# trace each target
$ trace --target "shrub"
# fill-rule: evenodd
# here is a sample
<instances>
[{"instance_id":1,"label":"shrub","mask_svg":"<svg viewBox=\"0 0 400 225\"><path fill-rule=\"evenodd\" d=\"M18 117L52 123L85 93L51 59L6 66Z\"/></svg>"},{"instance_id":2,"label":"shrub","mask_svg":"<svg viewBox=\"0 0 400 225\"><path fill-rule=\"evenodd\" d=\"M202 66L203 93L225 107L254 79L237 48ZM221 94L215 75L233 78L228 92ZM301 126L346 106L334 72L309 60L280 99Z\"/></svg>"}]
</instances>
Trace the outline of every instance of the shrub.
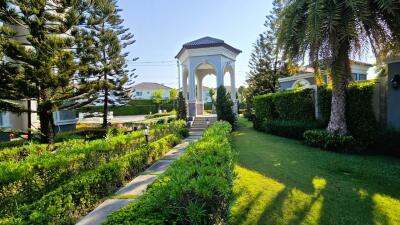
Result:
<instances>
[{"instance_id":1,"label":"shrub","mask_svg":"<svg viewBox=\"0 0 400 225\"><path fill-rule=\"evenodd\" d=\"M230 94L226 92L226 88L224 86L220 86L217 90L216 110L217 114L217 119L229 122L232 126L233 127L235 127L236 121L236 116L233 111L233 103Z\"/></svg>"},{"instance_id":2,"label":"shrub","mask_svg":"<svg viewBox=\"0 0 400 225\"><path fill-rule=\"evenodd\" d=\"M303 90L296 90L284 91L276 93L263 95L254 97L253 102L255 117L253 121L254 123L254 127L259 130L263 130L263 122L266 121L282 120L293 121L311 121L315 120L314 97L313 99L314 90L310 89L305 89Z\"/></svg>"},{"instance_id":3,"label":"shrub","mask_svg":"<svg viewBox=\"0 0 400 225\"><path fill-rule=\"evenodd\" d=\"M232 189L234 157L229 141L229 134L231 130L231 126L226 122L215 122L205 133L202 139L197 142L190 145L182 157L173 163L163 175L150 186L139 202L132 203L111 215L105 224L220 224L225 224L232 196Z\"/></svg>"},{"instance_id":4,"label":"shrub","mask_svg":"<svg viewBox=\"0 0 400 225\"><path fill-rule=\"evenodd\" d=\"M303 135L305 131L315 129L319 129L324 128L324 124L314 121L305 122L301 121L265 121L263 125L265 132L284 137L296 139L303 139Z\"/></svg>"},{"instance_id":5,"label":"shrub","mask_svg":"<svg viewBox=\"0 0 400 225\"><path fill-rule=\"evenodd\" d=\"M178 120L182 120L186 121L187 119L187 108L185 99L183 95L183 92L179 92L178 99L178 103L177 118Z\"/></svg>"},{"instance_id":6,"label":"shrub","mask_svg":"<svg viewBox=\"0 0 400 225\"><path fill-rule=\"evenodd\" d=\"M374 143L372 147L372 151L376 153L381 153L393 155L398 156L400 156L400 130L390 128L388 129L381 129L376 135Z\"/></svg>"},{"instance_id":7,"label":"shrub","mask_svg":"<svg viewBox=\"0 0 400 225\"><path fill-rule=\"evenodd\" d=\"M358 148L365 149L372 145L375 139L377 128L378 126L373 109L372 100L374 90L375 82L371 81L365 81L361 82L354 82L350 84L347 92L346 103L346 119L349 132L355 139L356 144ZM318 90L318 94L320 109L323 121L327 124L330 118L331 102L331 97L332 95L330 86Z\"/></svg>"},{"instance_id":8,"label":"shrub","mask_svg":"<svg viewBox=\"0 0 400 225\"><path fill-rule=\"evenodd\" d=\"M354 151L354 138L351 136L343 136L335 134L329 133L328 131L324 130L309 130L304 133L304 137L305 141L306 144L314 147L318 147L324 149L332 151L343 152L347 152Z\"/></svg>"},{"instance_id":9,"label":"shrub","mask_svg":"<svg viewBox=\"0 0 400 225\"><path fill-rule=\"evenodd\" d=\"M22 139L18 140L5 142L0 142L0 152L1 150L1 149L14 147L18 147L23 145L27 143L28 143L28 141L24 139Z\"/></svg>"},{"instance_id":10,"label":"shrub","mask_svg":"<svg viewBox=\"0 0 400 225\"><path fill-rule=\"evenodd\" d=\"M170 111L172 112L158 113L152 114L145 116L146 119L150 119L164 117L174 115L177 113L174 111Z\"/></svg>"},{"instance_id":11,"label":"shrub","mask_svg":"<svg viewBox=\"0 0 400 225\"><path fill-rule=\"evenodd\" d=\"M85 173L67 182L44 196L39 200L30 205L27 205L17 209L17 216L20 221L27 224L73 224L82 216L89 212L105 197L115 192L123 183L136 175L150 164L164 155L171 147L179 142L179 136L171 134L155 142L137 149L126 154L100 166L96 169Z\"/></svg>"},{"instance_id":12,"label":"shrub","mask_svg":"<svg viewBox=\"0 0 400 225\"><path fill-rule=\"evenodd\" d=\"M104 140L99 140L88 142L81 140L75 140L66 142L59 146L57 152L53 152L47 151L40 154L31 154L23 161L18 161L0 162L0 169L2 172L0 175L0 188L2 201L0 201L0 213L12 211L18 204L25 203L31 203L50 191L56 188L67 180L82 173L93 169L104 163L121 156L145 143L142 130L125 134L120 134L116 136L109 136ZM184 126L184 122L179 121L172 124L153 127L150 131L150 141L158 140L168 134L176 132ZM31 152L38 151L41 147L36 148L33 144ZM15 151L14 154L19 154Z\"/></svg>"}]
</instances>

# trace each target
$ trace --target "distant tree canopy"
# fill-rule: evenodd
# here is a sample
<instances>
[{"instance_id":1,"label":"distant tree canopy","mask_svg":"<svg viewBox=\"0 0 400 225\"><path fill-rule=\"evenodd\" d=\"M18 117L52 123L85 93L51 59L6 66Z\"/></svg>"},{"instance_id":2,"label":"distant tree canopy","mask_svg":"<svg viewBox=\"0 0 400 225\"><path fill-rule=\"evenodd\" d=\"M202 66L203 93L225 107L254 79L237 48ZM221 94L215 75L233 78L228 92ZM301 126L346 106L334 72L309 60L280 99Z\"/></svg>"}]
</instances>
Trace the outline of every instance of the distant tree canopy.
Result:
<instances>
[{"instance_id":1,"label":"distant tree canopy","mask_svg":"<svg viewBox=\"0 0 400 225\"><path fill-rule=\"evenodd\" d=\"M127 70L128 53L122 50L128 46L134 43L133 36L128 29L123 27L123 20L119 14L122 10L118 8L116 0L95 0L85 12L85 20L86 26L80 27L73 32L77 41L77 57L80 59L79 64L79 78L89 79L97 81L97 85L99 98L96 102L103 103L103 127L108 127L108 117L109 105L113 105L126 104L131 97L133 81L136 76L133 70ZM134 62L137 58L132 59Z\"/></svg>"},{"instance_id":2,"label":"distant tree canopy","mask_svg":"<svg viewBox=\"0 0 400 225\"><path fill-rule=\"evenodd\" d=\"M277 91L279 87L278 78L290 76L299 71L299 67L290 60L286 60L282 59L282 51L278 47L276 35L279 27L277 22L282 8L281 0L275 0L273 3L273 8L267 17L265 24L266 30L264 33L260 34L257 40L254 44L254 49L251 55L249 64L250 70L246 81L248 86L245 93L246 105L246 111L251 114L252 108L252 97L268 93L273 93Z\"/></svg>"}]
</instances>

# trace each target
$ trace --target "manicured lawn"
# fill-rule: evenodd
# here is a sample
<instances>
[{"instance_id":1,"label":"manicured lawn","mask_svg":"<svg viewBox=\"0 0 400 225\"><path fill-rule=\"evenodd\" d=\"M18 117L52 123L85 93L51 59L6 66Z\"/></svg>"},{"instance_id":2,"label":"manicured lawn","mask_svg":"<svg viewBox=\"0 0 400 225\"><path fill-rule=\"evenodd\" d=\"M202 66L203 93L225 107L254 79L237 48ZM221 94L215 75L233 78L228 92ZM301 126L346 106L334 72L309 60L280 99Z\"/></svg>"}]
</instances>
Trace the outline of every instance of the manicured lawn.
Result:
<instances>
[{"instance_id":1,"label":"manicured lawn","mask_svg":"<svg viewBox=\"0 0 400 225\"><path fill-rule=\"evenodd\" d=\"M272 225L289 224L381 225L400 225L400 159L380 156L365 156L338 154L304 146L301 142L270 135L253 130L250 123L241 118L239 121L240 129L232 135L233 146L239 153L236 169L237 175L234 186L235 202L231 211L231 224L268 224Z\"/></svg>"}]
</instances>

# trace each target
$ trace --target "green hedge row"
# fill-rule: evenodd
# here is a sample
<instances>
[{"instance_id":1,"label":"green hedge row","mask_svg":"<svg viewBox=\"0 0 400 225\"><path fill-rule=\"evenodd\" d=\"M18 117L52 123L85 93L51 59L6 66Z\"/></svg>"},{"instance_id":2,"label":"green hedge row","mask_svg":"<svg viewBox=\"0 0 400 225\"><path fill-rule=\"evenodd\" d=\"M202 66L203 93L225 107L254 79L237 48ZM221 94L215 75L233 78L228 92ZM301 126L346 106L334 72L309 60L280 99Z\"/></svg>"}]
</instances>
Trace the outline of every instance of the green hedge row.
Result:
<instances>
[{"instance_id":1,"label":"green hedge row","mask_svg":"<svg viewBox=\"0 0 400 225\"><path fill-rule=\"evenodd\" d=\"M375 82L371 81L367 81L363 82L354 82L350 84L347 93L346 116L348 129L350 133L355 139L356 145L361 148L365 148L372 145L374 143L377 132L378 125L375 116L372 102L374 91ZM318 91L318 95L322 120L327 124L330 118L331 104L331 99L332 93L331 88L322 88Z\"/></svg>"},{"instance_id":2,"label":"green hedge row","mask_svg":"<svg viewBox=\"0 0 400 225\"><path fill-rule=\"evenodd\" d=\"M296 90L284 91L272 94L268 94L254 97L253 101L255 114L254 125L256 129L262 129L262 125L264 121L284 120L291 121L311 121L315 120L314 95L314 90L310 89L306 89L302 90Z\"/></svg>"},{"instance_id":3,"label":"green hedge row","mask_svg":"<svg viewBox=\"0 0 400 225\"><path fill-rule=\"evenodd\" d=\"M324 130L309 130L304 133L304 137L305 141L306 144L314 147L318 147L324 149L332 151L345 152L350 152L354 151L355 143L355 139L351 136L346 136L348 135L343 136L330 133L328 131Z\"/></svg>"},{"instance_id":4,"label":"green hedge row","mask_svg":"<svg viewBox=\"0 0 400 225\"><path fill-rule=\"evenodd\" d=\"M145 139L142 131L138 131L127 134L122 134L115 136L108 135L105 140L98 140L87 142L80 140L67 142L69 143L55 152L46 152L39 155L31 155L22 161L14 161L0 162L0 169L3 173L0 176L0 196L2 200L0 203L0 216L12 212L14 208L21 204L25 204L33 202L45 194L53 190L67 180L82 173L82 172L92 170L100 165L108 162L114 158L123 155L127 152L144 144ZM157 140L166 135L180 130L184 125L183 121L176 123L162 126L152 129L150 135L150 141Z\"/></svg>"},{"instance_id":5,"label":"green hedge row","mask_svg":"<svg viewBox=\"0 0 400 225\"><path fill-rule=\"evenodd\" d=\"M122 224L225 224L232 197L232 183L233 177L234 155L229 142L229 138L231 127L227 122L215 122L204 134L202 139L197 142L190 145L182 157L173 163L165 173L155 182L151 185L139 202L133 203L110 216L105 224L113 225Z\"/></svg>"},{"instance_id":6,"label":"green hedge row","mask_svg":"<svg viewBox=\"0 0 400 225\"><path fill-rule=\"evenodd\" d=\"M311 89L286 91L254 97L254 103L255 117L253 121L256 129L265 131L282 136L299 139L302 139L301 131L308 127L308 123L310 129L318 129L327 127L330 117L332 92L330 87L323 87L318 89L318 101L322 119L317 122L315 117L314 90ZM347 96L346 113L348 129L350 133L354 138L352 145L354 151L364 150L372 146L377 140L378 135L377 131L378 126L373 109L372 101L374 90L375 82L371 81L354 82L349 85L347 92ZM314 135L315 138L320 137L324 137L327 135ZM324 125L320 127L319 122ZM318 141L323 143L323 140Z\"/></svg>"},{"instance_id":7,"label":"green hedge row","mask_svg":"<svg viewBox=\"0 0 400 225\"><path fill-rule=\"evenodd\" d=\"M85 215L101 202L103 198L112 194L127 181L142 171L149 165L156 160L160 158L175 145L180 142L180 137L175 134L170 134L159 140L139 148L128 151L124 154L109 161L104 163L95 169L82 174L72 179L50 192L34 203L29 205L14 209L15 213L12 219L4 217L3 221L8 221L14 224L75 224L79 218Z\"/></svg>"},{"instance_id":8,"label":"green hedge row","mask_svg":"<svg viewBox=\"0 0 400 225\"><path fill-rule=\"evenodd\" d=\"M151 100L130 100L128 104L124 106L111 106L109 110L109 111L113 111L113 115L116 116L137 115L146 115L152 113L157 113L158 111L158 106ZM103 107L101 106L93 106L89 107L86 107L78 111L81 112L103 112ZM163 101L161 104L161 109L169 111L173 110L173 103L169 101Z\"/></svg>"},{"instance_id":9,"label":"green hedge row","mask_svg":"<svg viewBox=\"0 0 400 225\"><path fill-rule=\"evenodd\" d=\"M264 131L271 134L284 137L301 140L303 137L304 132L309 130L316 129L320 129L324 128L324 124L320 122L316 121L310 121L306 122L302 121L284 121L277 120L273 121L265 121L263 125Z\"/></svg>"}]
</instances>

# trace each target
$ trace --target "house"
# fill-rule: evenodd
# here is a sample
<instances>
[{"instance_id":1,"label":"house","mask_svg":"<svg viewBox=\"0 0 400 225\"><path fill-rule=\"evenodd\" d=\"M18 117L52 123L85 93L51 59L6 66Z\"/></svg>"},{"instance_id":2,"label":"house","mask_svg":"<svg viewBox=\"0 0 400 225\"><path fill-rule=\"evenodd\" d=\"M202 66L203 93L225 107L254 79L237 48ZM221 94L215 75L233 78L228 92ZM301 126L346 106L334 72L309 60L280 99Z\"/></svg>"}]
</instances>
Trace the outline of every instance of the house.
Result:
<instances>
[{"instance_id":1,"label":"house","mask_svg":"<svg viewBox=\"0 0 400 225\"><path fill-rule=\"evenodd\" d=\"M29 122L28 113L24 113L0 112L0 130L3 130L3 132L8 133L9 131L13 131L28 132L28 124ZM63 110L54 112L53 111L54 129L56 133L72 130L75 130L76 124L78 120L76 116L75 110ZM37 100L31 100L31 129L34 130L38 130L40 126L39 118L36 112L37 110ZM23 106L23 108L28 109L28 102L29 101L25 100L12 101ZM4 135L1 136L4 138L0 138L0 141L9 141L9 138Z\"/></svg>"},{"instance_id":2,"label":"house","mask_svg":"<svg viewBox=\"0 0 400 225\"><path fill-rule=\"evenodd\" d=\"M170 95L170 90L174 89L163 84L156 83L150 82L143 82L133 86L133 88L132 99L141 100L148 100L152 99L152 96L155 91L160 91L160 89L163 93L163 98L168 99Z\"/></svg>"},{"instance_id":3,"label":"house","mask_svg":"<svg viewBox=\"0 0 400 225\"><path fill-rule=\"evenodd\" d=\"M289 90L294 89L297 87L311 88L316 87L316 82L314 76L313 69L309 67L303 69L304 72L293 76L278 79L280 85L280 89L283 90ZM367 77L368 71L373 65L367 63L355 61L351 61L351 66L352 78L354 81L358 81L367 80Z\"/></svg>"}]
</instances>

